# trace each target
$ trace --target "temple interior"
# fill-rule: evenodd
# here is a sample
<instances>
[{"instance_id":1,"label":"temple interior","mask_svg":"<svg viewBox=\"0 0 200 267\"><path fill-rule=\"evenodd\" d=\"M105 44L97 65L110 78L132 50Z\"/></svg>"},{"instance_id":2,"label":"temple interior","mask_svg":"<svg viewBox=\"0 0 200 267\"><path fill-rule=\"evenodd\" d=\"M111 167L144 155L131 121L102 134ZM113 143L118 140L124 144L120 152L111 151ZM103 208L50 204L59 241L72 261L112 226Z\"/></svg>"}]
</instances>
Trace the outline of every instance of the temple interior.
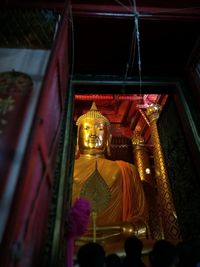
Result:
<instances>
[{"instance_id":1,"label":"temple interior","mask_svg":"<svg viewBox=\"0 0 200 267\"><path fill-rule=\"evenodd\" d=\"M157 240L164 239L176 244L181 241L195 242L200 240L200 47L200 5L198 0L149 1L107 0L85 0L58 1L52 0L0 0L0 55L0 175L1 179L0 194L0 267L49 267L60 266L72 267L75 262L78 249L84 244L90 241L100 243L107 253L117 253L120 257L124 257L124 243L127 237L135 235L143 241L143 259L148 267L148 255Z\"/></svg>"}]
</instances>

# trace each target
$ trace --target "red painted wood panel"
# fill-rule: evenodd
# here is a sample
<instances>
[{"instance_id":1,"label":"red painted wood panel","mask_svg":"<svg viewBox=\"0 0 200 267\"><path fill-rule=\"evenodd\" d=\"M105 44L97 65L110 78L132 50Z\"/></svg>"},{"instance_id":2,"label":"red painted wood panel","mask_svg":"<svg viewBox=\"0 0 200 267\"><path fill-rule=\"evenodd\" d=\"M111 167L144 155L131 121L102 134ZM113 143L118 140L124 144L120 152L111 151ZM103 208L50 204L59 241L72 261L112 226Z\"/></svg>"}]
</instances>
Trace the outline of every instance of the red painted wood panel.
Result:
<instances>
[{"instance_id":1,"label":"red painted wood panel","mask_svg":"<svg viewBox=\"0 0 200 267\"><path fill-rule=\"evenodd\" d=\"M45 240L47 227L48 215L51 197L52 178L54 173L56 155L57 157L59 137L63 112L64 101L67 90L68 82L68 11L67 9L61 21L43 84L42 91L33 123L32 130L22 167L9 218L1 247L1 267L20 266L35 267L40 265L42 258L43 248ZM18 251L21 255L17 258Z\"/></svg>"}]
</instances>

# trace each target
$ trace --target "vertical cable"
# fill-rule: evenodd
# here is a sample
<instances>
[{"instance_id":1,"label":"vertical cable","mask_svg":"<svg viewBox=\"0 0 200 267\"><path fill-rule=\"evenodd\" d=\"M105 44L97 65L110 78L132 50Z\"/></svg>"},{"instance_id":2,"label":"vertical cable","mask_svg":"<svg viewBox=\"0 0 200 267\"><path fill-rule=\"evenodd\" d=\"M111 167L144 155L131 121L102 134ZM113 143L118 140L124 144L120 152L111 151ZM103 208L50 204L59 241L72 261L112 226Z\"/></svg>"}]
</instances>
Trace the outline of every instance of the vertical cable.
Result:
<instances>
[{"instance_id":1,"label":"vertical cable","mask_svg":"<svg viewBox=\"0 0 200 267\"><path fill-rule=\"evenodd\" d=\"M135 15L135 19L136 35L137 44L138 58L138 70L139 74L140 88L140 93L141 95L142 85L142 79L141 66L141 62L140 47L140 36L139 29L138 18L138 14Z\"/></svg>"},{"instance_id":2,"label":"vertical cable","mask_svg":"<svg viewBox=\"0 0 200 267\"><path fill-rule=\"evenodd\" d=\"M132 70L135 58L135 47L137 44L138 60L138 70L140 89L139 93L141 96L142 92L142 72L141 67L142 69L141 62L141 56L140 45L140 41L139 22L139 14L137 11L136 1L134 0L129 0L129 4L130 3L132 8L131 8L133 13L135 26L131 40L130 50L130 54L129 59L126 65L126 70L124 78L124 81L126 81L128 74L128 72L131 64L131 68ZM125 6L118 0L114 0L114 1L123 6ZM137 41L134 47L133 49L134 41ZM128 9L127 6L126 8ZM131 62L132 59L132 64ZM123 88L124 90L124 85Z\"/></svg>"}]
</instances>

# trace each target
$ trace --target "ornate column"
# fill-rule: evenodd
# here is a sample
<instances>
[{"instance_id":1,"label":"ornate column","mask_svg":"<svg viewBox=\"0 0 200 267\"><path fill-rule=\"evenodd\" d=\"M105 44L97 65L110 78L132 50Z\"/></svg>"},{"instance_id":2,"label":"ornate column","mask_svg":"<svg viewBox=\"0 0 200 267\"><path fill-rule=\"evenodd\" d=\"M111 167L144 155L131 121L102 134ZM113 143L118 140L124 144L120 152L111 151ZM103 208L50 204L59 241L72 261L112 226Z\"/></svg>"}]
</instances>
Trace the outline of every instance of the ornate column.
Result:
<instances>
[{"instance_id":1,"label":"ornate column","mask_svg":"<svg viewBox=\"0 0 200 267\"><path fill-rule=\"evenodd\" d=\"M172 194L170 188L164 157L161 146L157 126L157 121L159 117L161 110L161 106L157 104L147 107L146 113L149 119L151 128L151 134L152 142L154 145L154 154L155 170L155 174L157 185L158 194L160 203L161 212L164 234L164 238L172 241L176 241L180 239L180 235L179 228L177 223L177 219L173 202Z\"/></svg>"},{"instance_id":2,"label":"ornate column","mask_svg":"<svg viewBox=\"0 0 200 267\"><path fill-rule=\"evenodd\" d=\"M153 182L151 169L149 161L148 150L146 146L145 145L144 138L141 136L137 134L134 134L132 138L133 152L134 158L134 162L138 170L141 180L151 184L153 185Z\"/></svg>"},{"instance_id":3,"label":"ornate column","mask_svg":"<svg viewBox=\"0 0 200 267\"><path fill-rule=\"evenodd\" d=\"M157 194L155 186L156 185L154 175L153 176L151 165L149 159L149 149L145 144L144 138L138 134L134 134L132 138L133 153L134 159L134 163L139 173L140 178L142 181L148 208L148 224L150 233L149 233L151 238L154 239L159 239L163 238L163 232L160 215L158 207L157 198Z\"/></svg>"}]
</instances>

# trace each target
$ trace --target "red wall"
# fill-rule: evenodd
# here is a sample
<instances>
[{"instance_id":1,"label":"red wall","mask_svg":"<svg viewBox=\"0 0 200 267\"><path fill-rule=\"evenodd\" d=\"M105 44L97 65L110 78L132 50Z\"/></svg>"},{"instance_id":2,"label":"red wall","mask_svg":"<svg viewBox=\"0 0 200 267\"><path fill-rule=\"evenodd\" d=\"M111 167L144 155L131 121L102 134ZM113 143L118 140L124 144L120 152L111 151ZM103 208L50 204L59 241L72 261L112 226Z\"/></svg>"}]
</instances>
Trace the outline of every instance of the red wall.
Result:
<instances>
[{"instance_id":1,"label":"red wall","mask_svg":"<svg viewBox=\"0 0 200 267\"><path fill-rule=\"evenodd\" d=\"M68 85L68 13L67 10L61 21L56 40L53 48L52 53L43 84L42 91L36 113L33 123L32 130L19 178L9 218L4 235L3 241L1 245L0 266L4 267L15 266L39 266L42 259L44 245L47 229L48 214L51 198L52 181L55 165L55 160L57 155L59 136L63 112L64 103Z\"/></svg>"}]
</instances>

